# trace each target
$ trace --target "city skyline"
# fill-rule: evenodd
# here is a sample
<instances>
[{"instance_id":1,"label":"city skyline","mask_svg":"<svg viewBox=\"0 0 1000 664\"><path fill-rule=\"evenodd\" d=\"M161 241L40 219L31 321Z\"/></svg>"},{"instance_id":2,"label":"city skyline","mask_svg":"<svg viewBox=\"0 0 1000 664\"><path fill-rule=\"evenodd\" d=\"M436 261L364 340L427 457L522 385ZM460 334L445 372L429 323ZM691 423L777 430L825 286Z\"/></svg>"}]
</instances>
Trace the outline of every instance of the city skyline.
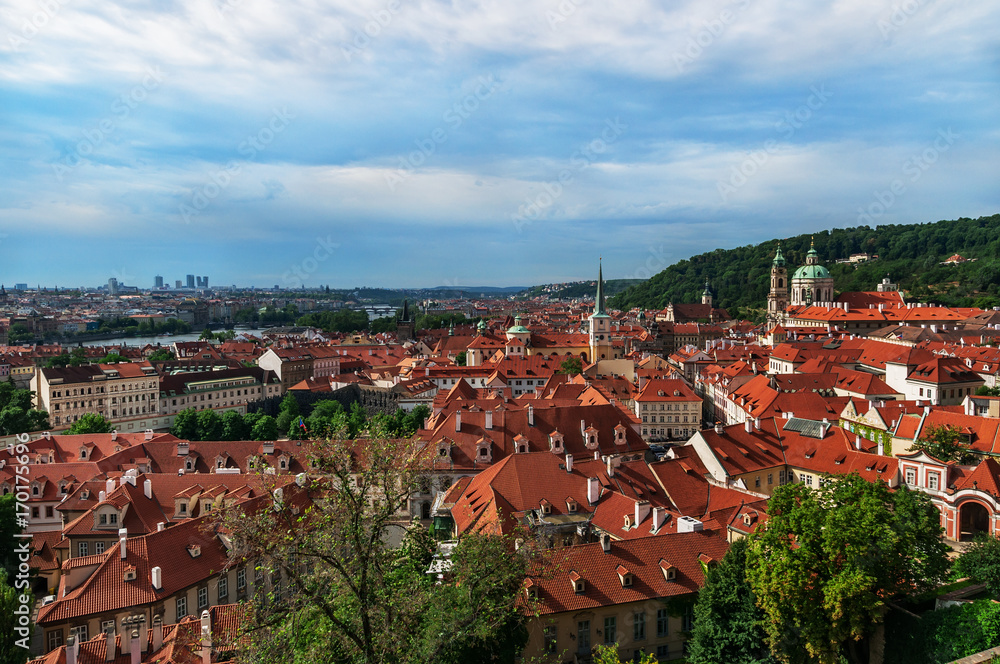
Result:
<instances>
[{"instance_id":1,"label":"city skyline","mask_svg":"<svg viewBox=\"0 0 1000 664\"><path fill-rule=\"evenodd\" d=\"M0 236L6 259L3 280L54 285L118 283L148 288L158 273L170 285L194 263L217 284L352 287L521 286L588 280L601 253L607 278L643 278L694 254L823 229L983 216L1000 210L995 177L999 70L993 43L1000 21L992 5L839 2L800 8L750 1L600 7L577 2L450 5L379 0L310 9L243 0L223 0L213 5L175 4L5 3L0 89L4 96Z\"/></svg>"}]
</instances>

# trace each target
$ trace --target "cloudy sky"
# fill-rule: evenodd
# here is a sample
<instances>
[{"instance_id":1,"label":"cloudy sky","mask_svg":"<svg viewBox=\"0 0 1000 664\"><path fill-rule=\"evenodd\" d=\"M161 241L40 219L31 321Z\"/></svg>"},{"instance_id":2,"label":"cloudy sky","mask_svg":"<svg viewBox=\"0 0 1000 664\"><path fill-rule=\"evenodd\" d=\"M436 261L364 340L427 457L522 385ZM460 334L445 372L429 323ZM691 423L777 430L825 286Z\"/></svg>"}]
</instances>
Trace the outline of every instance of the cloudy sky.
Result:
<instances>
[{"instance_id":1,"label":"cloudy sky","mask_svg":"<svg viewBox=\"0 0 1000 664\"><path fill-rule=\"evenodd\" d=\"M210 275L212 284L357 286L519 285L591 278L602 254L607 277L643 277L693 253L834 227L919 222L992 214L1000 210L1000 4L976 0L851 0L793 3L764 0L605 3L592 0L352 0L348 2L237 0L0 0L0 281L69 286L104 283L111 275L131 285L149 286L158 273L170 282L189 273Z\"/></svg>"}]
</instances>

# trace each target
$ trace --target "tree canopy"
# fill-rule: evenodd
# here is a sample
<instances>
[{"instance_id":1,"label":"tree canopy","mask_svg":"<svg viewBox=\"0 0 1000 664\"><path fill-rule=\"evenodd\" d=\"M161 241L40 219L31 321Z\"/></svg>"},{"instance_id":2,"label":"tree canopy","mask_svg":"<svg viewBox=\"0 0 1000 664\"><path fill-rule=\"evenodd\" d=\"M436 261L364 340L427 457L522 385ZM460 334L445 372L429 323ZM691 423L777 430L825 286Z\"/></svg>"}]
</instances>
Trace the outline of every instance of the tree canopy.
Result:
<instances>
[{"instance_id":1,"label":"tree canopy","mask_svg":"<svg viewBox=\"0 0 1000 664\"><path fill-rule=\"evenodd\" d=\"M969 445L958 428L947 426L928 426L920 439L914 442L913 448L924 452L942 461L963 464L974 464L978 458Z\"/></svg>"},{"instance_id":2,"label":"tree canopy","mask_svg":"<svg viewBox=\"0 0 1000 664\"><path fill-rule=\"evenodd\" d=\"M863 656L864 644L873 653L881 653L883 618L892 596L930 588L944 576L948 566L939 513L927 495L904 488L891 490L881 481L871 483L854 474L826 481L817 489L798 483L780 486L769 500L769 518L751 538L747 553L747 577L765 616L764 627L771 652L782 662L840 663L842 657L852 662L880 661Z\"/></svg>"},{"instance_id":3,"label":"tree canopy","mask_svg":"<svg viewBox=\"0 0 1000 664\"><path fill-rule=\"evenodd\" d=\"M69 427L66 433L71 434L86 434L111 433L113 429L112 424L100 414L94 413L85 413Z\"/></svg>"}]
</instances>

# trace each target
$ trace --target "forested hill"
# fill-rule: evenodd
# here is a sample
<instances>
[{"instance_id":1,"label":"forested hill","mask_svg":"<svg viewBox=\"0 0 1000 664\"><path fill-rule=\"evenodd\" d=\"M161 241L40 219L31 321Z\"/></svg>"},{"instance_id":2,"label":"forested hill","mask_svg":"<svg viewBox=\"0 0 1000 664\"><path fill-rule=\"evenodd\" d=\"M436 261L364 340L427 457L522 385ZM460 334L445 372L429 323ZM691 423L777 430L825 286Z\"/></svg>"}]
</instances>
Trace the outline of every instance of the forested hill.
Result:
<instances>
[{"instance_id":1,"label":"forested hill","mask_svg":"<svg viewBox=\"0 0 1000 664\"><path fill-rule=\"evenodd\" d=\"M872 290L887 275L904 290L909 291L908 299L952 305L990 307L1000 305L1000 218L999 214L988 217L909 225L863 226L815 233L815 246L822 262L834 275L836 292ZM766 307L771 265L779 240L773 240L728 250L719 249L678 262L644 282L629 288L609 301L611 307L625 310L640 306L653 309L663 308L668 303L699 303L706 279L710 284L716 306L738 309L760 309ZM805 261L812 235L805 234L780 240L790 277ZM876 254L879 258L859 265L834 262L861 253ZM977 261L956 265L940 265L955 253Z\"/></svg>"}]
</instances>

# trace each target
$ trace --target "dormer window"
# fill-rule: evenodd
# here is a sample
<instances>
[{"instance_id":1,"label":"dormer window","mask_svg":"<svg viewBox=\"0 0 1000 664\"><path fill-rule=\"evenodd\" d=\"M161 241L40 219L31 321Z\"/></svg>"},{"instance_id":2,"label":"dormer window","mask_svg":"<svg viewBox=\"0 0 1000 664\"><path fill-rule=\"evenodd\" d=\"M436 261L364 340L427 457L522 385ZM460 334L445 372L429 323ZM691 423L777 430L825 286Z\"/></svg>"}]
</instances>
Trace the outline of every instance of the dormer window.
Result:
<instances>
[{"instance_id":1,"label":"dormer window","mask_svg":"<svg viewBox=\"0 0 1000 664\"><path fill-rule=\"evenodd\" d=\"M572 570L569 575L573 589L576 594L582 594L585 592L586 584L577 571Z\"/></svg>"},{"instance_id":2,"label":"dormer window","mask_svg":"<svg viewBox=\"0 0 1000 664\"><path fill-rule=\"evenodd\" d=\"M136 571L135 567L130 565L123 570L123 577L125 582L136 580Z\"/></svg>"},{"instance_id":3,"label":"dormer window","mask_svg":"<svg viewBox=\"0 0 1000 664\"><path fill-rule=\"evenodd\" d=\"M570 513L576 513L578 509L578 503L574 499L570 498L566 500L567 510Z\"/></svg>"},{"instance_id":4,"label":"dormer window","mask_svg":"<svg viewBox=\"0 0 1000 664\"><path fill-rule=\"evenodd\" d=\"M562 454L564 451L564 436L556 430L549 434L550 451L557 454Z\"/></svg>"},{"instance_id":5,"label":"dormer window","mask_svg":"<svg viewBox=\"0 0 1000 664\"><path fill-rule=\"evenodd\" d=\"M194 468L194 463L192 459L186 459L185 462L185 470L188 471L192 471Z\"/></svg>"},{"instance_id":6,"label":"dormer window","mask_svg":"<svg viewBox=\"0 0 1000 664\"><path fill-rule=\"evenodd\" d=\"M616 571L619 576L622 587L631 587L633 584L633 575L629 571L624 565L619 565L616 569Z\"/></svg>"},{"instance_id":7,"label":"dormer window","mask_svg":"<svg viewBox=\"0 0 1000 664\"><path fill-rule=\"evenodd\" d=\"M542 513L546 515L551 514L552 509L552 505L547 500L543 499L540 504Z\"/></svg>"},{"instance_id":8,"label":"dormer window","mask_svg":"<svg viewBox=\"0 0 1000 664\"><path fill-rule=\"evenodd\" d=\"M186 501L183 501L178 504L178 513L183 516L187 516L187 511L188 505Z\"/></svg>"},{"instance_id":9,"label":"dormer window","mask_svg":"<svg viewBox=\"0 0 1000 664\"><path fill-rule=\"evenodd\" d=\"M631 527L632 523L632 519L630 515L625 515L624 518L624 525L623 529L627 530Z\"/></svg>"},{"instance_id":10,"label":"dormer window","mask_svg":"<svg viewBox=\"0 0 1000 664\"><path fill-rule=\"evenodd\" d=\"M676 567L674 566L664 559L660 558L659 565L666 581L672 581L676 579Z\"/></svg>"},{"instance_id":11,"label":"dormer window","mask_svg":"<svg viewBox=\"0 0 1000 664\"><path fill-rule=\"evenodd\" d=\"M192 558L196 558L200 556L201 551L201 547L198 545L191 545L187 547L187 551Z\"/></svg>"}]
</instances>

